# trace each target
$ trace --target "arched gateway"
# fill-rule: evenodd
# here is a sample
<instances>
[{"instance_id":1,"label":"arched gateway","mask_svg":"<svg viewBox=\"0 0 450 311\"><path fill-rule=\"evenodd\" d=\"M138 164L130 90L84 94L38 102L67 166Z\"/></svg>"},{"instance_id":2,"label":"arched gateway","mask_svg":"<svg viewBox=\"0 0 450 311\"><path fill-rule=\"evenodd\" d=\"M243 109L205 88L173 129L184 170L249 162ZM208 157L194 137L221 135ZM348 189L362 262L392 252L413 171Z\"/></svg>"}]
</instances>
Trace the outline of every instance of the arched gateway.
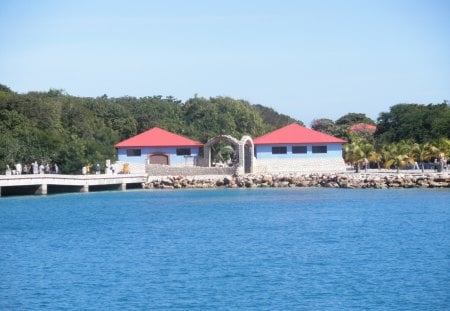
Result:
<instances>
[{"instance_id":1,"label":"arched gateway","mask_svg":"<svg viewBox=\"0 0 450 311\"><path fill-rule=\"evenodd\" d=\"M242 165L244 169L244 173L253 173L253 169L254 149L254 144L252 138L249 136L243 136L240 142L240 144L243 154L243 161Z\"/></svg>"},{"instance_id":2,"label":"arched gateway","mask_svg":"<svg viewBox=\"0 0 450 311\"><path fill-rule=\"evenodd\" d=\"M215 144L219 142L224 140L230 143L235 151L237 158L235 163L236 169L237 174L249 173L253 172L254 146L253 141L250 136L245 136L239 141L233 137L228 135L220 135L210 139L204 146L204 157L207 162L207 166L211 167L212 163L211 158L211 147Z\"/></svg>"}]
</instances>

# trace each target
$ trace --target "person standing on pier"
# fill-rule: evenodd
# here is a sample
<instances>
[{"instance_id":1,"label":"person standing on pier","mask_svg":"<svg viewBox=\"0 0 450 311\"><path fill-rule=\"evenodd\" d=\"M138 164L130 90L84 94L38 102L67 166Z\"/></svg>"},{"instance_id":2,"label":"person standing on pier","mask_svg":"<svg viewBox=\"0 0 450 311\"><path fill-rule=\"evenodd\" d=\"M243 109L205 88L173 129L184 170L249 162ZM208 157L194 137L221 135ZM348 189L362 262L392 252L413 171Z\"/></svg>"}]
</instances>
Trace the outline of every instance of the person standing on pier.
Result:
<instances>
[{"instance_id":1,"label":"person standing on pier","mask_svg":"<svg viewBox=\"0 0 450 311\"><path fill-rule=\"evenodd\" d=\"M22 167L21 163L18 163L15 165L16 169L16 173L17 175L21 175L22 173Z\"/></svg>"},{"instance_id":2,"label":"person standing on pier","mask_svg":"<svg viewBox=\"0 0 450 311\"><path fill-rule=\"evenodd\" d=\"M37 161L35 161L32 165L32 170L33 174L38 174L39 172L39 167Z\"/></svg>"},{"instance_id":3,"label":"person standing on pier","mask_svg":"<svg viewBox=\"0 0 450 311\"><path fill-rule=\"evenodd\" d=\"M39 167L39 174L44 174L45 172L45 167L42 162Z\"/></svg>"}]
</instances>

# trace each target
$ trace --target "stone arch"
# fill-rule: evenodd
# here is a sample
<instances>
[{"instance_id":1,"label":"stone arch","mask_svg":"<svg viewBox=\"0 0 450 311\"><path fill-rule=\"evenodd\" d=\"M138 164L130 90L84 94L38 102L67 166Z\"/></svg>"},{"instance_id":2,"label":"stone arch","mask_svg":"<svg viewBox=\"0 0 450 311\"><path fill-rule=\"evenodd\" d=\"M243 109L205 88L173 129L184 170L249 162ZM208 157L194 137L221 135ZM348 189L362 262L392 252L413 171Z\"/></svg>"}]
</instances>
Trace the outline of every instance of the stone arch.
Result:
<instances>
[{"instance_id":1,"label":"stone arch","mask_svg":"<svg viewBox=\"0 0 450 311\"><path fill-rule=\"evenodd\" d=\"M241 148L240 154L240 158L244 159L243 160L242 166L244 171L244 173L248 174L249 173L253 173L254 151L254 145L253 141L251 137L246 135L247 136L243 136L240 142L240 150ZM242 151L242 157L241 157L241 153Z\"/></svg>"},{"instance_id":2,"label":"stone arch","mask_svg":"<svg viewBox=\"0 0 450 311\"><path fill-rule=\"evenodd\" d=\"M208 140L206 144L204 146L204 158L206 159L208 168L209 166L210 168L212 163L211 158L211 148L212 146L220 141L224 140L229 142L237 152L238 154L239 159L238 160L238 164L240 161L240 142L236 139L233 137L229 135L219 135Z\"/></svg>"}]
</instances>

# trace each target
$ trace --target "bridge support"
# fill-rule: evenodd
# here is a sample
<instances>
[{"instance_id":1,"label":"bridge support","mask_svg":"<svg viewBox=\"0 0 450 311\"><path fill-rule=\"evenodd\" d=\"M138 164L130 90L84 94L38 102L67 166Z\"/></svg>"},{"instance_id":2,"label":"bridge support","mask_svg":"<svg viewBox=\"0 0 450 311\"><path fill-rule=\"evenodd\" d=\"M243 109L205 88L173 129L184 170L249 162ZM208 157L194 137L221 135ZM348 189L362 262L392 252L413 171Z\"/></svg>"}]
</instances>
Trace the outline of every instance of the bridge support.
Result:
<instances>
[{"instance_id":1,"label":"bridge support","mask_svg":"<svg viewBox=\"0 0 450 311\"><path fill-rule=\"evenodd\" d=\"M126 183L122 183L120 186L120 190L123 191L124 191L128 188L126 188Z\"/></svg>"},{"instance_id":2,"label":"bridge support","mask_svg":"<svg viewBox=\"0 0 450 311\"><path fill-rule=\"evenodd\" d=\"M48 188L47 184L41 184L36 191L35 194L42 195L47 195L48 193Z\"/></svg>"},{"instance_id":3,"label":"bridge support","mask_svg":"<svg viewBox=\"0 0 450 311\"><path fill-rule=\"evenodd\" d=\"M80 192L88 193L89 191L89 186L90 185L86 184L81 188Z\"/></svg>"}]
</instances>

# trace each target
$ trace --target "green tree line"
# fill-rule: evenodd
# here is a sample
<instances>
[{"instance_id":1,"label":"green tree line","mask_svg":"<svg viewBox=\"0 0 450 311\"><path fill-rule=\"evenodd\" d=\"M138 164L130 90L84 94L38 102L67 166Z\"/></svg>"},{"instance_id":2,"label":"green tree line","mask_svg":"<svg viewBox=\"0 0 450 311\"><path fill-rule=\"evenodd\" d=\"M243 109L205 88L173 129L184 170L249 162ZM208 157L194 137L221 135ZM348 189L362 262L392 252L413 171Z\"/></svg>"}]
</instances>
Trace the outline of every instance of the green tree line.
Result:
<instances>
[{"instance_id":1,"label":"green tree line","mask_svg":"<svg viewBox=\"0 0 450 311\"><path fill-rule=\"evenodd\" d=\"M328 119L317 119L312 122L312 128L347 140L348 142L344 147L344 157L346 161L358 167L367 167L371 165L380 168L400 168L410 166L419 165L422 171L426 162L434 162L443 163L450 154L450 107L447 102L440 104L421 105L417 104L400 104L390 107L390 111L380 113L376 123L364 114L358 113L349 113L335 121ZM351 131L351 125L362 123L376 126L376 131Z\"/></svg>"},{"instance_id":2,"label":"green tree line","mask_svg":"<svg viewBox=\"0 0 450 311\"><path fill-rule=\"evenodd\" d=\"M156 126L205 143L209 138L222 134L228 134L237 137L248 135L255 137L272 130L294 122L302 123L286 115L280 114L270 108L259 105L253 105L244 100L238 100L227 97L218 97L204 98L195 96L183 102L172 97L155 96L138 98L127 96L116 98L109 98L105 95L95 98L71 96L60 90L51 89L47 92L31 92L24 94L16 93L6 86L0 84L0 173L4 172L7 165L35 162L57 163L63 173L78 173L83 165L89 163L104 163L106 159L116 160L116 152L114 145L120 141Z\"/></svg>"},{"instance_id":3,"label":"green tree line","mask_svg":"<svg viewBox=\"0 0 450 311\"><path fill-rule=\"evenodd\" d=\"M291 123L304 123L291 117L277 112L271 108L227 97L216 97L206 98L195 96L184 102L170 96L130 97L109 98L105 95L96 98L71 96L60 90L51 89L47 92L29 92L25 94L16 93L6 86L0 84L0 172L4 172L5 167L18 162L25 163L37 162L58 163L63 173L78 173L83 165L89 163L104 163L106 159L116 160L115 143L156 126L167 130L205 143L209 138L222 134L227 134L238 138L244 135L256 137ZM360 163L366 159L377 165L390 166L401 166L412 159L423 161L433 160L442 153L449 155L450 119L450 108L447 102L440 104L421 105L417 104L399 104L391 107L389 112L381 112L377 121L372 120L362 113L348 113L335 121L328 119L317 119L312 122L312 128L347 140L344 155L345 159L352 163ZM374 132L350 131L351 126L360 123L375 125L378 129Z\"/></svg>"}]
</instances>

